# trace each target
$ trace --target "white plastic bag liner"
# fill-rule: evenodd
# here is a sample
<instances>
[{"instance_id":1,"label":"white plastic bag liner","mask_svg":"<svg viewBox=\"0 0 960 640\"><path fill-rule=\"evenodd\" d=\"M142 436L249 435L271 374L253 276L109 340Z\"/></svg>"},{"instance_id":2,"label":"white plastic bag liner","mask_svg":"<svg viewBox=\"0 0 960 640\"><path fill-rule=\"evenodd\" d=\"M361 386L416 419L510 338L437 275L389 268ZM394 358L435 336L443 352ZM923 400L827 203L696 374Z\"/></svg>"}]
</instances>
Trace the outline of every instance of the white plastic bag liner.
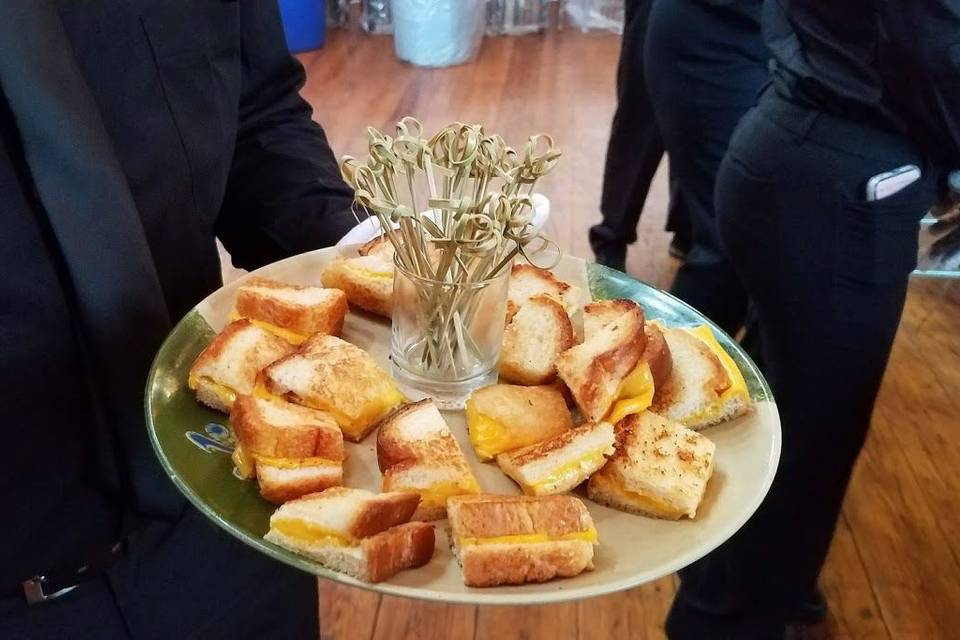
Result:
<instances>
[{"instance_id":1,"label":"white plastic bag liner","mask_svg":"<svg viewBox=\"0 0 960 640\"><path fill-rule=\"evenodd\" d=\"M449 66L464 63L476 54L484 31L486 0L394 0L391 5L396 56L418 66L436 67Z\"/></svg>"}]
</instances>

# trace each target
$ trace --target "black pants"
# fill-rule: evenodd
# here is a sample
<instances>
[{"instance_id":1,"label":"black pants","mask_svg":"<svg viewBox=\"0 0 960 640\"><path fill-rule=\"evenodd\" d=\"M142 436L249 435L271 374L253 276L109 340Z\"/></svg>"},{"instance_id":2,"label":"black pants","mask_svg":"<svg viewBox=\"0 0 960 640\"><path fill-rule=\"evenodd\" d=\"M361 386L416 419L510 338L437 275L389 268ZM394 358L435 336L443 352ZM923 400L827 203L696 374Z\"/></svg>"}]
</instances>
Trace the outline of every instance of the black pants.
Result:
<instances>
[{"instance_id":1,"label":"black pants","mask_svg":"<svg viewBox=\"0 0 960 640\"><path fill-rule=\"evenodd\" d=\"M788 103L769 91L739 125L718 175L716 201L722 242L758 313L768 377L780 410L783 434L782 458L772 489L755 515L728 543L686 570L666 628L672 638L782 638L784 621L792 610L815 586L831 540L852 468L866 436L873 406L899 322L910 272L916 264L919 220L934 200L941 171L925 163L923 156L906 140ZM921 180L882 201L866 202L864 185L871 176L907 164L917 164L925 174Z\"/></svg>"},{"instance_id":2,"label":"black pants","mask_svg":"<svg viewBox=\"0 0 960 640\"><path fill-rule=\"evenodd\" d=\"M768 80L766 63L769 56L762 39L759 24L737 7L715 6L696 0L655 0L651 12L644 57L647 83L658 125L670 159L671 172L690 217L693 231L692 245L670 291L698 309L731 334L735 334L746 318L747 298L736 274L723 253L717 228L713 200L716 175L731 135L738 121L754 103Z\"/></svg>"},{"instance_id":3,"label":"black pants","mask_svg":"<svg viewBox=\"0 0 960 640\"><path fill-rule=\"evenodd\" d=\"M602 223L591 228L591 240L596 243L629 244L636 241L636 229L654 175L664 154L664 144L657 127L644 76L643 55L652 0L627 0L625 4L625 22L617 74L617 108L613 119L606 157L601 202ZM689 219L671 177L671 190L667 229L681 236L689 233Z\"/></svg>"},{"instance_id":4,"label":"black pants","mask_svg":"<svg viewBox=\"0 0 960 640\"><path fill-rule=\"evenodd\" d=\"M191 507L175 525L156 522L133 536L127 556L103 576L87 582L57 600L29 606L20 598L0 599L0 637L5 640L72 639L110 640L131 638L164 640L193 638L235 640L250 638L305 640L319 636L316 578L291 568L250 549L205 520Z\"/></svg>"}]
</instances>

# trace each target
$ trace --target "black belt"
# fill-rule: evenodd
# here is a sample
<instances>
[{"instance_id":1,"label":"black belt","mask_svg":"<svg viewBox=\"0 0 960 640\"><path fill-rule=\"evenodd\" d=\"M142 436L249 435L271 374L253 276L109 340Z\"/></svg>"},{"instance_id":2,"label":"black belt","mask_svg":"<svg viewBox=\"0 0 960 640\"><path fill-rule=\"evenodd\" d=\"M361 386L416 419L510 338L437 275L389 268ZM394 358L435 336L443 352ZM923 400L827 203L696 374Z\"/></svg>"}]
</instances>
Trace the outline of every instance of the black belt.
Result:
<instances>
[{"instance_id":1,"label":"black belt","mask_svg":"<svg viewBox=\"0 0 960 640\"><path fill-rule=\"evenodd\" d=\"M88 556L86 562L79 566L40 573L24 581L16 588L5 590L5 597L23 597L28 604L32 605L56 599L76 589L79 585L102 575L122 556L125 545L122 540L112 544L96 548Z\"/></svg>"}]
</instances>

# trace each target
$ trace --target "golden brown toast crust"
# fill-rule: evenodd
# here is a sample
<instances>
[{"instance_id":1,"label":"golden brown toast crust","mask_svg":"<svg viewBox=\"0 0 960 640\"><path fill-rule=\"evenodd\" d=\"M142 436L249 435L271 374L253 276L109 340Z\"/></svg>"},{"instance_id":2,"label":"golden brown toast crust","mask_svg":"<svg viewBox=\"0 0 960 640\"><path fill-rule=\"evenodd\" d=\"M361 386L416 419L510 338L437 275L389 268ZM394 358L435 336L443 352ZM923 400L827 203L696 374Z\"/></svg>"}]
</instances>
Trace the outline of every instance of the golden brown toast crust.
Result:
<instances>
[{"instance_id":1,"label":"golden brown toast crust","mask_svg":"<svg viewBox=\"0 0 960 640\"><path fill-rule=\"evenodd\" d=\"M362 256L373 255L379 255L388 256L392 259L394 250L389 238L385 234L381 234L361 245L358 249L358 254Z\"/></svg>"},{"instance_id":2,"label":"golden brown toast crust","mask_svg":"<svg viewBox=\"0 0 960 640\"><path fill-rule=\"evenodd\" d=\"M597 424L591 423L578 426L538 443L499 455L508 457L510 464L520 467L548 455L553 452L566 446L584 434L589 433L597 428Z\"/></svg>"},{"instance_id":3,"label":"golden brown toast crust","mask_svg":"<svg viewBox=\"0 0 960 640\"><path fill-rule=\"evenodd\" d=\"M406 415L417 410L423 405L431 402L430 398L416 402L406 403L395 408L377 423L378 431L376 446L378 465L381 472L402 463L409 461L415 461L420 457L418 443L411 442L395 437L390 427L393 422L401 419Z\"/></svg>"},{"instance_id":4,"label":"golden brown toast crust","mask_svg":"<svg viewBox=\"0 0 960 640\"><path fill-rule=\"evenodd\" d=\"M517 263L512 266L511 271L511 278L521 277L527 275L541 279L544 283L544 286L550 290L550 295L559 301L571 288L570 284L559 279L549 270L539 268L527 263ZM521 306L511 297L507 302L507 322L509 323Z\"/></svg>"},{"instance_id":5,"label":"golden brown toast crust","mask_svg":"<svg viewBox=\"0 0 960 640\"><path fill-rule=\"evenodd\" d=\"M706 389L711 389L718 396L730 386L730 378L719 359L704 342L695 336L691 336L692 343L710 365L711 374L698 382ZM650 410L656 413L661 412L674 403L675 385L680 384L672 373L663 384L655 386L655 393Z\"/></svg>"},{"instance_id":6,"label":"golden brown toast crust","mask_svg":"<svg viewBox=\"0 0 960 640\"><path fill-rule=\"evenodd\" d=\"M530 534L542 534L553 537L570 533L586 531L593 527L593 522L587 509L579 499L566 495L539 496L493 495L454 496L448 500L448 511L454 536L459 539L464 537L483 538Z\"/></svg>"},{"instance_id":7,"label":"golden brown toast crust","mask_svg":"<svg viewBox=\"0 0 960 640\"><path fill-rule=\"evenodd\" d=\"M265 469L259 465L258 470L258 483L262 497L273 504L281 504L313 493L317 493L329 488L342 485L343 481L343 467L326 467L323 472L307 477L301 477L294 480L274 478L270 468Z\"/></svg>"},{"instance_id":8,"label":"golden brown toast crust","mask_svg":"<svg viewBox=\"0 0 960 640\"><path fill-rule=\"evenodd\" d=\"M366 573L361 579L370 582L380 582L394 576L401 570L423 566L432 558L435 546L435 533L432 525L422 522L411 522L393 527L383 532L361 540L361 546L366 556Z\"/></svg>"},{"instance_id":9,"label":"golden brown toast crust","mask_svg":"<svg viewBox=\"0 0 960 640\"><path fill-rule=\"evenodd\" d=\"M660 328L653 324L645 322L646 345L641 359L647 362L650 368L654 383L654 388L657 389L668 382L672 369L672 359L668 345Z\"/></svg>"},{"instance_id":10,"label":"golden brown toast crust","mask_svg":"<svg viewBox=\"0 0 960 640\"><path fill-rule=\"evenodd\" d=\"M321 276L322 281L325 287L337 288L345 292L350 304L366 311L385 317L390 318L392 313L393 299L392 291L393 287L392 278L388 284L377 286L349 272L349 259L337 258L326 266Z\"/></svg>"},{"instance_id":11,"label":"golden brown toast crust","mask_svg":"<svg viewBox=\"0 0 960 640\"><path fill-rule=\"evenodd\" d=\"M272 457L292 459L318 457L341 462L344 458L343 436L333 417L323 412L288 403L286 409L304 417L304 425L276 427L269 423L262 414L254 397L242 395L237 398L230 415L231 426L237 438L248 453Z\"/></svg>"},{"instance_id":12,"label":"golden brown toast crust","mask_svg":"<svg viewBox=\"0 0 960 640\"><path fill-rule=\"evenodd\" d=\"M547 384L556 379L555 366L545 373L529 371L522 362L512 357L513 352L522 349L525 336L521 332L513 314L510 322L505 330L499 373L505 380L526 385L536 385ZM530 298L526 304L538 307L542 313L546 314L559 330L559 335L553 347L554 358L575 344L575 335L572 322L564 307L554 298L548 295L540 294Z\"/></svg>"},{"instance_id":13,"label":"golden brown toast crust","mask_svg":"<svg viewBox=\"0 0 960 640\"><path fill-rule=\"evenodd\" d=\"M345 316L348 310L347 295L338 289L326 289L331 292L330 299L322 305L308 306L266 298L252 291L253 288L306 290L312 288L296 285L292 285L264 278L251 278L238 289L235 305L236 313L243 317L266 322L304 336L320 333L337 335L341 333Z\"/></svg>"},{"instance_id":14,"label":"golden brown toast crust","mask_svg":"<svg viewBox=\"0 0 960 640\"><path fill-rule=\"evenodd\" d=\"M557 367L561 376L570 388L579 407L587 419L594 422L600 421L609 409L614 397L607 398L605 391L601 386L611 379L622 380L635 368L646 347L646 334L644 330L644 316L642 308L631 300L616 300L611 303L624 310L620 319L613 322L630 322L631 318L637 329L629 337L610 349L596 355L587 366L584 376L579 384L573 382L574 376L564 373L565 364L570 360L573 349L580 349L589 343L590 338L584 343L564 353L558 358ZM590 304L584 313L589 313Z\"/></svg>"},{"instance_id":15,"label":"golden brown toast crust","mask_svg":"<svg viewBox=\"0 0 960 640\"><path fill-rule=\"evenodd\" d=\"M487 587L545 582L557 578L571 577L592 569L593 547L591 543L582 541L559 541L539 544L493 545L473 546L459 551L465 585L473 587Z\"/></svg>"},{"instance_id":16,"label":"golden brown toast crust","mask_svg":"<svg viewBox=\"0 0 960 640\"><path fill-rule=\"evenodd\" d=\"M227 324L214 338L198 356L191 367L189 374L194 375L204 365L219 358L235 335L251 326L250 320L238 319ZM272 347L289 354L293 352L295 348L275 335L266 333L262 339L268 341Z\"/></svg>"}]
</instances>

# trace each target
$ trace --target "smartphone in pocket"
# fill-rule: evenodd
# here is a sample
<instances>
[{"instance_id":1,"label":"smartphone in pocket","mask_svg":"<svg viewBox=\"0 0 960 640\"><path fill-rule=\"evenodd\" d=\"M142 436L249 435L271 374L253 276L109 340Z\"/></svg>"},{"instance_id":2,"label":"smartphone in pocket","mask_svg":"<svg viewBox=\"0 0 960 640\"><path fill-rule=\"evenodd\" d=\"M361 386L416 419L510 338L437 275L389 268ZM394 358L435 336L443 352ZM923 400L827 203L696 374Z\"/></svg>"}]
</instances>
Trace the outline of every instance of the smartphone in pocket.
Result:
<instances>
[{"instance_id":1,"label":"smartphone in pocket","mask_svg":"<svg viewBox=\"0 0 960 640\"><path fill-rule=\"evenodd\" d=\"M866 187L866 201L872 201L882 200L893 195L920 179L922 173L917 165L909 164L892 170L875 175L868 180Z\"/></svg>"}]
</instances>

